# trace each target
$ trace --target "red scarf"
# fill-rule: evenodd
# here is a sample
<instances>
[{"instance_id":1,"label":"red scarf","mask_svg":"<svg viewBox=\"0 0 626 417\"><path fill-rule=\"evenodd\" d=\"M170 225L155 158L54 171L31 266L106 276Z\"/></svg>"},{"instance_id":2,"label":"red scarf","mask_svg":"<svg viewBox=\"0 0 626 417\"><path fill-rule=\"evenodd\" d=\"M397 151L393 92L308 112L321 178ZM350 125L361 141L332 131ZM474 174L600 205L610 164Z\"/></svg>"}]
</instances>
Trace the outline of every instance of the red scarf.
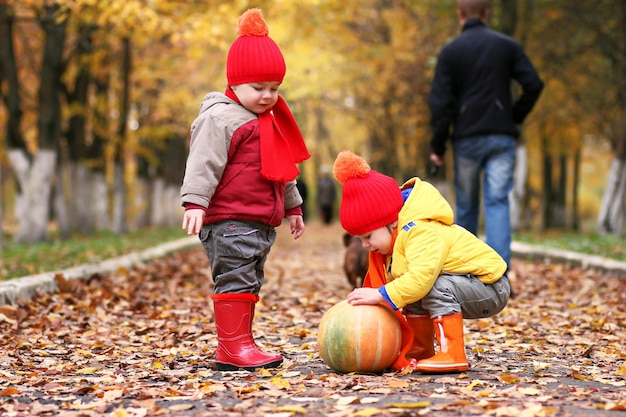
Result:
<instances>
[{"instance_id":1,"label":"red scarf","mask_svg":"<svg viewBox=\"0 0 626 417\"><path fill-rule=\"evenodd\" d=\"M386 284L386 256L381 254L369 251L369 266L368 271L364 279L363 287L378 288ZM391 366L392 369L397 371L404 370L410 363L406 355L412 346L414 337L412 330L401 311L395 310L393 312L396 316L401 327L402 340L400 353L398 357ZM391 248L394 247L397 234L397 228L393 230Z\"/></svg>"},{"instance_id":2,"label":"red scarf","mask_svg":"<svg viewBox=\"0 0 626 417\"><path fill-rule=\"evenodd\" d=\"M272 109L258 115L260 130L261 173L265 179L277 182L287 182L295 179L300 173L296 165L310 157L300 130L288 106L282 97L278 95L278 100ZM241 103L232 89L226 88L225 95L241 105Z\"/></svg>"}]
</instances>

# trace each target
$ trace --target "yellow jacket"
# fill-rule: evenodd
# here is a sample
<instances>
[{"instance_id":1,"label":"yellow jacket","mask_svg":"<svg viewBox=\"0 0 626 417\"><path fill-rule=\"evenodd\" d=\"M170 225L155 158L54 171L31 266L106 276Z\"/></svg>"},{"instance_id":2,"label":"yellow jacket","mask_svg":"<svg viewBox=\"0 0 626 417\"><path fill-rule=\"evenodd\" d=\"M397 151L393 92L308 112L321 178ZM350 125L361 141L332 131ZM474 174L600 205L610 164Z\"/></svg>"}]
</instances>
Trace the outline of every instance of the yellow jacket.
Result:
<instances>
[{"instance_id":1,"label":"yellow jacket","mask_svg":"<svg viewBox=\"0 0 626 417\"><path fill-rule=\"evenodd\" d=\"M439 275L443 273L474 275L484 283L491 284L499 280L506 272L507 266L504 260L487 244L459 225L453 224L454 216L452 208L434 186L416 177L403 184L402 189L413 188L398 216L398 232L391 258L387 256L387 265L391 264L385 287L387 295L398 309L421 299L429 293Z\"/></svg>"}]
</instances>

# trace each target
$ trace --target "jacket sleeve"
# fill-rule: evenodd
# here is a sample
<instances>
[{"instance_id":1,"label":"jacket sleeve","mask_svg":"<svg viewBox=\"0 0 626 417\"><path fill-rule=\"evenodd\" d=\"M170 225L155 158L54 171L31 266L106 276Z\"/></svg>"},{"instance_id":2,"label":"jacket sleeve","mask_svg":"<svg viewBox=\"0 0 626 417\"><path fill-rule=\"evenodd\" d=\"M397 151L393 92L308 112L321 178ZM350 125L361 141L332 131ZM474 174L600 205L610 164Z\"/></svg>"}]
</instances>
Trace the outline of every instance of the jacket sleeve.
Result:
<instances>
[{"instance_id":1,"label":"jacket sleeve","mask_svg":"<svg viewBox=\"0 0 626 417\"><path fill-rule=\"evenodd\" d=\"M512 77L522 86L522 93L515 101L513 105L512 112L513 121L517 124L521 124L530 112L537 101L544 86L544 84L530 60L524 52L520 44L517 48L515 56L515 60L512 73Z\"/></svg>"},{"instance_id":2,"label":"jacket sleeve","mask_svg":"<svg viewBox=\"0 0 626 417\"><path fill-rule=\"evenodd\" d=\"M286 183L285 186L284 207L286 211L288 211L297 207L298 208L302 205L303 201L297 188L295 179ZM301 209L299 213L295 212L291 212L288 214L302 214Z\"/></svg>"},{"instance_id":3,"label":"jacket sleeve","mask_svg":"<svg viewBox=\"0 0 626 417\"><path fill-rule=\"evenodd\" d=\"M219 121L213 119L206 115L201 115L192 124L189 154L186 164L185 173L181 190L181 196L182 204L191 203L207 208L211 199L221 179L228 160L228 143L230 143L228 130L225 126L221 126Z\"/></svg>"},{"instance_id":4,"label":"jacket sleeve","mask_svg":"<svg viewBox=\"0 0 626 417\"><path fill-rule=\"evenodd\" d=\"M432 136L430 144L433 152L438 155L444 155L446 150L446 142L449 138L455 110L455 101L452 78L449 65L446 61L445 48L441 53L437 62L429 96L429 104L431 116L430 123L432 131Z\"/></svg>"},{"instance_id":5,"label":"jacket sleeve","mask_svg":"<svg viewBox=\"0 0 626 417\"><path fill-rule=\"evenodd\" d=\"M448 248L443 239L429 222L410 229L402 240L407 243L398 246L398 240L394 249L394 259L396 249L405 251L398 258L404 257L406 261L406 271L401 275L385 285L385 291L395 306L402 308L407 305L419 301L429 293L440 274L448 254Z\"/></svg>"}]
</instances>

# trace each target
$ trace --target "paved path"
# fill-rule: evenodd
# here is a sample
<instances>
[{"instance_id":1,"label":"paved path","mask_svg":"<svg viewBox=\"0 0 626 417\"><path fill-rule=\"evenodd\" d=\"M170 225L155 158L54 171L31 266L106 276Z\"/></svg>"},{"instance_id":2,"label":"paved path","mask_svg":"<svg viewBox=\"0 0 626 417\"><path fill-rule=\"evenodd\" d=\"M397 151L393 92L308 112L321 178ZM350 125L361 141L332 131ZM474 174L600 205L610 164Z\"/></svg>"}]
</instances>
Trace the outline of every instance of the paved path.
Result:
<instances>
[{"instance_id":1,"label":"paved path","mask_svg":"<svg viewBox=\"0 0 626 417\"><path fill-rule=\"evenodd\" d=\"M462 374L440 375L395 374L369 375L337 374L326 366L317 353L316 330L323 313L350 292L345 278L341 273L342 249L338 227L310 231L309 239L292 242L289 235L281 232L267 265L267 280L255 318L255 330L259 343L286 357L280 369L253 373L216 371L213 358L216 343L210 303L206 259L196 239L184 239L144 253L101 264L101 272L139 263L140 267L100 276L84 287L69 288L74 291L43 298L19 311L6 308L0 324L6 337L0 341L0 416L84 416L261 417L471 416L570 417L595 416L626 417L624 346L626 317L621 299L626 281L551 264L513 260L517 293L503 312L487 320L465 320L466 351L473 368ZM195 245L198 250L186 251L188 257L170 257L164 254ZM98 265L71 270L72 277L93 273ZM547 257L546 250L524 251L523 257ZM38 278L52 283L52 277L47 275L15 281L33 284ZM586 260L588 268L597 259Z\"/></svg>"}]
</instances>

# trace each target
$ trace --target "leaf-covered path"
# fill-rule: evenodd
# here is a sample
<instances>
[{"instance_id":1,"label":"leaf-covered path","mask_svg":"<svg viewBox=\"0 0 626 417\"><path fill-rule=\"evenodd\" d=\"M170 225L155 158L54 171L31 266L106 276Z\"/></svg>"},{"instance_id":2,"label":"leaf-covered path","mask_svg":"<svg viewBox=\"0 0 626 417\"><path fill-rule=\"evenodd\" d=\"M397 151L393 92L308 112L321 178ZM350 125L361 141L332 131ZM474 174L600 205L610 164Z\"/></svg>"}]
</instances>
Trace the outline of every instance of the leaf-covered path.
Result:
<instances>
[{"instance_id":1,"label":"leaf-covered path","mask_svg":"<svg viewBox=\"0 0 626 417\"><path fill-rule=\"evenodd\" d=\"M267 263L267 281L261 293L254 328L258 342L269 350L280 351L286 359L280 369L252 372L216 372L212 358L216 343L210 296L211 288L207 261L200 247L106 276L94 276L87 282L59 281L61 290L14 306L0 306L0 415L5 416L305 416L626 416L626 280L553 264L514 260L512 280L516 294L502 314L490 319L465 321L466 347L472 367L467 373L435 376L414 374L346 375L331 372L316 352L316 328L324 312L347 295L350 290L341 269L343 253L340 227L313 224L299 241L293 242L286 226L279 228L279 237Z\"/></svg>"}]
</instances>

